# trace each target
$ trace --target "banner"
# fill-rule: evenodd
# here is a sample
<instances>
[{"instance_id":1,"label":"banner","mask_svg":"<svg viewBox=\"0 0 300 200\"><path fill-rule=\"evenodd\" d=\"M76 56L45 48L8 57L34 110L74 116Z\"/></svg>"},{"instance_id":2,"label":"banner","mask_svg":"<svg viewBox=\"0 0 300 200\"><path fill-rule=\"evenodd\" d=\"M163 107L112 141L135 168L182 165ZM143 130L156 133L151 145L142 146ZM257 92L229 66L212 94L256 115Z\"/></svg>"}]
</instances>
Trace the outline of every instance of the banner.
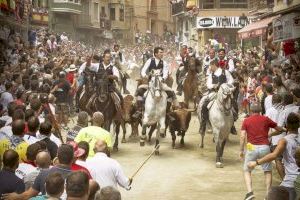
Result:
<instances>
[{"instance_id":1,"label":"banner","mask_svg":"<svg viewBox=\"0 0 300 200\"><path fill-rule=\"evenodd\" d=\"M222 17L197 17L197 29L201 29L222 28L242 28L245 26L246 26L251 23L252 19L252 18L247 17L244 24L241 23L241 17L237 16L232 16L224 17L220 16ZM224 20L227 23L223 23Z\"/></svg>"}]
</instances>

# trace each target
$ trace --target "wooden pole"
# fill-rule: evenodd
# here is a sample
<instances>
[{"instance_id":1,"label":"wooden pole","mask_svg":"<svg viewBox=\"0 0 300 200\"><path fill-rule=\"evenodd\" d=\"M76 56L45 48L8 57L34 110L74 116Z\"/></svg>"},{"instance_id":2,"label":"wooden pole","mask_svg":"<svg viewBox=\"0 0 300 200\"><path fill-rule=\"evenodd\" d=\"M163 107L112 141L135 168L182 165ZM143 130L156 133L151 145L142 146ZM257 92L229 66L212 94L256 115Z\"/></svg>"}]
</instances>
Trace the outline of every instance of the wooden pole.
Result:
<instances>
[{"instance_id":1,"label":"wooden pole","mask_svg":"<svg viewBox=\"0 0 300 200\"><path fill-rule=\"evenodd\" d=\"M144 160L141 164L133 174L131 177L131 179L133 179L141 169L151 157L154 153L160 146L159 144L158 144L148 157Z\"/></svg>"}]
</instances>

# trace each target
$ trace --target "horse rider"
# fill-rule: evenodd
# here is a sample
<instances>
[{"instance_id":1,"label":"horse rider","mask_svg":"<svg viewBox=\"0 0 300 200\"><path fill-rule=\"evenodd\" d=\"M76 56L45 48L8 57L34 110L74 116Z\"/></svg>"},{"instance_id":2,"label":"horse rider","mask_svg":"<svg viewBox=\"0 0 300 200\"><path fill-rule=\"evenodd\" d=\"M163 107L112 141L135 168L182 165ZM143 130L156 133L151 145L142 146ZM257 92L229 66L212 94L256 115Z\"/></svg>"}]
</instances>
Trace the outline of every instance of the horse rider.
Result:
<instances>
[{"instance_id":1,"label":"horse rider","mask_svg":"<svg viewBox=\"0 0 300 200\"><path fill-rule=\"evenodd\" d=\"M204 95L200 101L199 105L201 109L201 118L200 129L200 133L205 133L207 120L209 119L208 113L208 109L207 107L210 101L212 100L219 88L223 83L233 84L234 80L231 74L225 69L221 69L223 68L219 67L218 60L216 59L210 62L210 73L207 80L207 87L209 91L208 94Z\"/></svg>"},{"instance_id":2,"label":"horse rider","mask_svg":"<svg viewBox=\"0 0 300 200\"><path fill-rule=\"evenodd\" d=\"M163 59L162 61L164 50L162 47L155 47L154 50L154 57L148 59L141 70L141 74L142 78L148 78L148 80L150 80L149 78L150 74L149 73L153 70L160 70L162 75L163 81L162 87L166 93L168 97L168 98L172 98L174 107L180 107L175 94L173 90L170 88L164 83L168 77L169 75L169 69L167 64ZM134 117L138 117L142 112L144 98L143 97L146 90L145 88L138 88L136 92L137 104L138 110L134 115Z\"/></svg>"},{"instance_id":3,"label":"horse rider","mask_svg":"<svg viewBox=\"0 0 300 200\"><path fill-rule=\"evenodd\" d=\"M203 71L205 75L209 75L209 71L208 71L210 63L212 60L216 59L216 55L214 54L216 54L214 49L212 47L209 51L208 55L204 58L203 65Z\"/></svg>"},{"instance_id":4,"label":"horse rider","mask_svg":"<svg viewBox=\"0 0 300 200\"><path fill-rule=\"evenodd\" d=\"M218 63L220 68L224 69L228 69L228 60L225 53L226 53L225 50L226 49L219 49L218 52Z\"/></svg>"},{"instance_id":5,"label":"horse rider","mask_svg":"<svg viewBox=\"0 0 300 200\"><path fill-rule=\"evenodd\" d=\"M93 84L94 79L95 71L99 66L99 62L100 58L98 55L92 55L94 56L88 55L86 58L86 62L83 63L80 67L78 71L79 78L78 79L78 88L75 99L77 108L79 108L79 100L80 94L82 91L84 85L89 81Z\"/></svg>"},{"instance_id":6,"label":"horse rider","mask_svg":"<svg viewBox=\"0 0 300 200\"><path fill-rule=\"evenodd\" d=\"M127 89L127 79L129 79L130 78L123 67L125 61L123 53L120 50L120 46L117 44L115 44L111 53L113 59L113 63L115 67L117 67L120 72L122 75L121 79L123 87L124 94L129 94L129 91Z\"/></svg>"},{"instance_id":7,"label":"horse rider","mask_svg":"<svg viewBox=\"0 0 300 200\"><path fill-rule=\"evenodd\" d=\"M104 86L102 84L107 84L107 92L111 93L114 92L117 94L120 99L121 107L123 104L123 98L120 92L117 88L115 82L116 80L117 82L120 78L120 74L119 71L116 66L113 65L113 63L111 63L111 53L109 49L108 49L104 51L103 55L103 59L101 63L99 65L98 69L96 69L95 80L95 85L98 93L99 92L100 92L99 88ZM106 83L105 83L105 79L108 82Z\"/></svg>"},{"instance_id":8,"label":"horse rider","mask_svg":"<svg viewBox=\"0 0 300 200\"><path fill-rule=\"evenodd\" d=\"M183 85L183 78L188 70L188 55L189 53L186 45L183 45L178 58L177 61L179 61L179 67L176 72L176 81L178 86L177 87L177 92L176 94L180 96L182 95Z\"/></svg>"},{"instance_id":9,"label":"horse rider","mask_svg":"<svg viewBox=\"0 0 300 200\"><path fill-rule=\"evenodd\" d=\"M182 62L176 73L177 89L177 95L181 96L182 95L183 87L183 83L187 73L188 73L188 67L189 69L188 63L188 59L192 57L196 59L196 71L198 75L201 69L199 69L200 62L199 61L196 57L196 53L192 47L188 47L187 50L185 54L184 55L185 50L183 50L183 54L180 55L181 57Z\"/></svg>"}]
</instances>

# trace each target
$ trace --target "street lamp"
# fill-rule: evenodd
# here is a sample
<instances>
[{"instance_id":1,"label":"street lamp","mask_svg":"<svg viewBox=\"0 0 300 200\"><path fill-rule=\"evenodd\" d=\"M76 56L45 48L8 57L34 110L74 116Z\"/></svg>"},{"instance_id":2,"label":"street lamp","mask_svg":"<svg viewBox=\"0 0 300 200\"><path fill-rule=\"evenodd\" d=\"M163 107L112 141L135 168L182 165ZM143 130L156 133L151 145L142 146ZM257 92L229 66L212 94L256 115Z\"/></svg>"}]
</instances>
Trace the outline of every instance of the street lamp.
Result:
<instances>
[{"instance_id":1,"label":"street lamp","mask_svg":"<svg viewBox=\"0 0 300 200\"><path fill-rule=\"evenodd\" d=\"M228 23L229 21L227 17L225 15L222 19L222 25L224 28L230 24Z\"/></svg>"},{"instance_id":2,"label":"street lamp","mask_svg":"<svg viewBox=\"0 0 300 200\"><path fill-rule=\"evenodd\" d=\"M242 16L239 17L239 19L238 24L242 27L246 26L245 25L249 24L249 19L248 21L247 15L246 17L244 13L243 12Z\"/></svg>"}]
</instances>

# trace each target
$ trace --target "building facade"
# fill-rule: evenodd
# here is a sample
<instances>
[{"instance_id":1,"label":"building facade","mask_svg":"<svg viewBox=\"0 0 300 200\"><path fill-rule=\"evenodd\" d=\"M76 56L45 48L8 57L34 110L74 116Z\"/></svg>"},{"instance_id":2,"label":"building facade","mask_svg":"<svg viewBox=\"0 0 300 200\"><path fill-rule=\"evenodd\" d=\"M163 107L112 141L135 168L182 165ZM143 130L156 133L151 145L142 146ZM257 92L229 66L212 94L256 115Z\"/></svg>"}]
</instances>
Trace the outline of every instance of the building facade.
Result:
<instances>
[{"instance_id":1,"label":"building facade","mask_svg":"<svg viewBox=\"0 0 300 200\"><path fill-rule=\"evenodd\" d=\"M249 4L249 0L199 0L198 3L199 9L199 13L197 19L197 26L199 41L199 45L202 47L209 42L208 39L215 39L219 42L224 44L228 44L229 48L235 48L239 45L239 41L237 35L237 31L249 23L251 19L247 18L250 8ZM243 23L241 23L241 19L246 16L246 21Z\"/></svg>"},{"instance_id":2,"label":"building facade","mask_svg":"<svg viewBox=\"0 0 300 200\"><path fill-rule=\"evenodd\" d=\"M126 13L125 17L127 30L127 39L130 41L134 41L135 35L140 33L141 34L151 33L152 34L162 36L167 32L175 33L175 26L171 12L171 5L169 1L155 0L126 0Z\"/></svg>"}]
</instances>

